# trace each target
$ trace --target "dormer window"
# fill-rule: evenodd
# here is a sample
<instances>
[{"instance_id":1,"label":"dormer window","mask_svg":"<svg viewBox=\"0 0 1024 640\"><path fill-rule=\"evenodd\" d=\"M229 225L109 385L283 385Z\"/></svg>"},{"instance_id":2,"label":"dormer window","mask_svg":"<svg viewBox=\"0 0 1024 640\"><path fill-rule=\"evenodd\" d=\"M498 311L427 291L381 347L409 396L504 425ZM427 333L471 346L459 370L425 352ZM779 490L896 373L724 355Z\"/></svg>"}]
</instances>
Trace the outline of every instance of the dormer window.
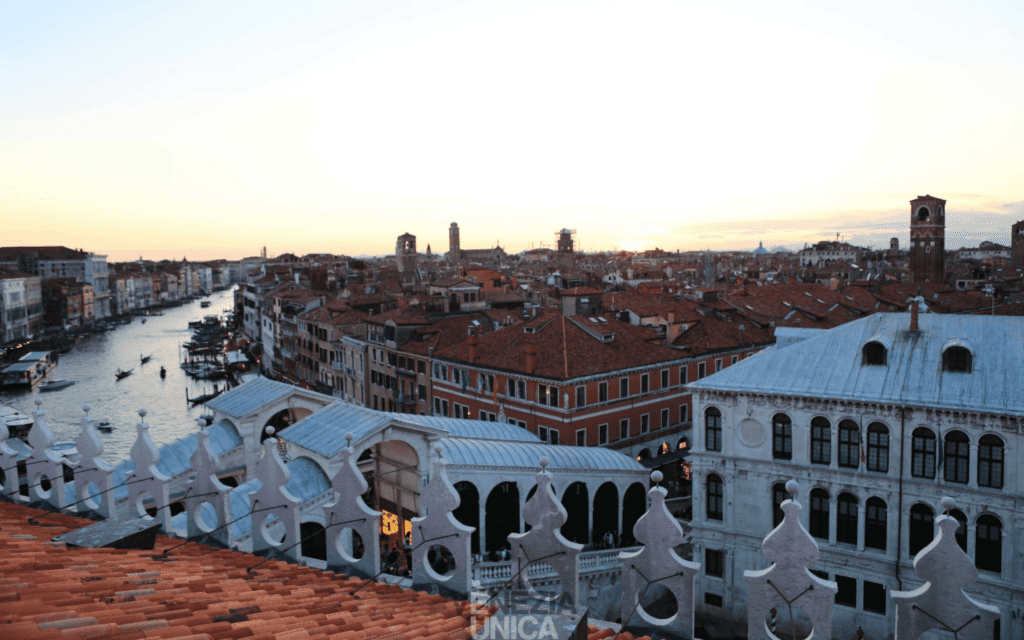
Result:
<instances>
[{"instance_id":1,"label":"dormer window","mask_svg":"<svg viewBox=\"0 0 1024 640\"><path fill-rule=\"evenodd\" d=\"M863 364L868 365L886 365L887 357L887 351L884 345L875 341L870 341L863 348Z\"/></svg>"},{"instance_id":2,"label":"dormer window","mask_svg":"<svg viewBox=\"0 0 1024 640\"><path fill-rule=\"evenodd\" d=\"M959 346L951 346L944 351L942 361L944 371L970 373L972 370L972 354L967 348Z\"/></svg>"}]
</instances>

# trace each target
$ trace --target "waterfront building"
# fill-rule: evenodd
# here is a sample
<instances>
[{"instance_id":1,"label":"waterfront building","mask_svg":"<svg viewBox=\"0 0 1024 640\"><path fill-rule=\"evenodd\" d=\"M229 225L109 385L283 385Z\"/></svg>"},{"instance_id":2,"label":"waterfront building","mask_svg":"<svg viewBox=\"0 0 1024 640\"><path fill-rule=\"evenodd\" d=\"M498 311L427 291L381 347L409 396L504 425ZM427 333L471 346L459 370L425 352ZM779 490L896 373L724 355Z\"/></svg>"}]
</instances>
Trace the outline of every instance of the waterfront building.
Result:
<instances>
[{"instance_id":1,"label":"waterfront building","mask_svg":"<svg viewBox=\"0 0 1024 640\"><path fill-rule=\"evenodd\" d=\"M94 254L61 246L47 246L45 247L0 247L0 266L38 276L44 280L55 278L65 278L78 279L92 287L94 299L94 315L98 320L110 316L110 293L108 283L108 271L106 256Z\"/></svg>"},{"instance_id":2,"label":"waterfront building","mask_svg":"<svg viewBox=\"0 0 1024 640\"><path fill-rule=\"evenodd\" d=\"M756 543L779 523L787 479L798 478L806 491L801 522L821 546L821 560L811 569L838 584L834 614L836 628L863 628L868 638L886 638L895 624L895 612L886 591L913 589L921 583L913 579L913 558L932 541L939 499L956 494L960 507L949 512L959 522L955 539L981 572L977 588L987 601L1015 614L1016 633L1005 618L1001 639L1020 638L1019 613L1024 605L1024 557L1017 551L1024 542L1024 521L1018 505L1024 496L1024 442L1020 439L1024 422L1024 349L1019 318L918 313L918 301L910 313L878 313L827 331L778 328L776 347L691 385L697 419L691 456L693 480L693 554L706 565L697 582L698 616L734 621L733 630L746 626L747 592L743 572L761 565Z\"/></svg>"},{"instance_id":3,"label":"waterfront building","mask_svg":"<svg viewBox=\"0 0 1024 640\"><path fill-rule=\"evenodd\" d=\"M0 343L33 337L39 329L38 320L41 316L41 307L40 278L26 273L0 267Z\"/></svg>"}]
</instances>

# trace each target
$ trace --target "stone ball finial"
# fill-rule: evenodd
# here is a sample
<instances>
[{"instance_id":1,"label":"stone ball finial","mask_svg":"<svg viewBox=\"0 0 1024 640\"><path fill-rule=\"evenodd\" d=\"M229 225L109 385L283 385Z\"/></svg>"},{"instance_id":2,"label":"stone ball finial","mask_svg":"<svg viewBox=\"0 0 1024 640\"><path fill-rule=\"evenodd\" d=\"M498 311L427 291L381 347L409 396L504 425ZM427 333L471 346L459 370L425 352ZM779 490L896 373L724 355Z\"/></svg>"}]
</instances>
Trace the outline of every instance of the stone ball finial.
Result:
<instances>
[{"instance_id":1,"label":"stone ball finial","mask_svg":"<svg viewBox=\"0 0 1024 640\"><path fill-rule=\"evenodd\" d=\"M351 443L354 438L354 434L350 432L347 432L344 437L349 447L350 445L351 447Z\"/></svg>"},{"instance_id":2,"label":"stone ball finial","mask_svg":"<svg viewBox=\"0 0 1024 640\"><path fill-rule=\"evenodd\" d=\"M272 426L268 426L267 428L266 426L265 432L268 436L272 436L276 433L276 429Z\"/></svg>"},{"instance_id":3,"label":"stone ball finial","mask_svg":"<svg viewBox=\"0 0 1024 640\"><path fill-rule=\"evenodd\" d=\"M663 479L663 472L656 470L651 473L651 480L656 484L660 484Z\"/></svg>"},{"instance_id":4,"label":"stone ball finial","mask_svg":"<svg viewBox=\"0 0 1024 640\"><path fill-rule=\"evenodd\" d=\"M539 463L542 469L546 468L550 463L550 462L548 458L549 457L543 456L539 459Z\"/></svg>"},{"instance_id":5,"label":"stone ball finial","mask_svg":"<svg viewBox=\"0 0 1024 640\"><path fill-rule=\"evenodd\" d=\"M201 418L197 418L196 421L197 426L201 429L206 426L206 422L205 419Z\"/></svg>"},{"instance_id":6,"label":"stone ball finial","mask_svg":"<svg viewBox=\"0 0 1024 640\"><path fill-rule=\"evenodd\" d=\"M439 443L435 443L434 447L433 448L434 452L440 457L443 450L443 446Z\"/></svg>"},{"instance_id":7,"label":"stone ball finial","mask_svg":"<svg viewBox=\"0 0 1024 640\"><path fill-rule=\"evenodd\" d=\"M799 485L796 480L792 479L786 482L785 488L788 493L795 497L799 492Z\"/></svg>"},{"instance_id":8,"label":"stone ball finial","mask_svg":"<svg viewBox=\"0 0 1024 640\"><path fill-rule=\"evenodd\" d=\"M85 413L88 414L91 409L90 405L86 403L82 405L82 408Z\"/></svg>"},{"instance_id":9,"label":"stone ball finial","mask_svg":"<svg viewBox=\"0 0 1024 640\"><path fill-rule=\"evenodd\" d=\"M951 511L957 508L957 503L952 497L946 496L940 500L940 504L943 509L947 511Z\"/></svg>"},{"instance_id":10,"label":"stone ball finial","mask_svg":"<svg viewBox=\"0 0 1024 640\"><path fill-rule=\"evenodd\" d=\"M145 408L140 408L138 411L138 416L139 414L140 418L144 419L147 414L147 412Z\"/></svg>"},{"instance_id":11,"label":"stone ball finial","mask_svg":"<svg viewBox=\"0 0 1024 640\"><path fill-rule=\"evenodd\" d=\"M42 403L42 400L38 398L36 398L34 402L37 407L40 407Z\"/></svg>"}]
</instances>

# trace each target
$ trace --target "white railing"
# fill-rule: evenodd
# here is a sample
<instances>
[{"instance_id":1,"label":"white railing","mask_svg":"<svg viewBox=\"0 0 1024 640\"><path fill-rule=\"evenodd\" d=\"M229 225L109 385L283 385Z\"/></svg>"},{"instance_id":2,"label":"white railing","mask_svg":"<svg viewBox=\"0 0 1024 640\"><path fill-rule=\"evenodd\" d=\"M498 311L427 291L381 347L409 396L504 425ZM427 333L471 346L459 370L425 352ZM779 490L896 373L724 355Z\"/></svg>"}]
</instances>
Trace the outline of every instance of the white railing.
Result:
<instances>
[{"instance_id":1,"label":"white railing","mask_svg":"<svg viewBox=\"0 0 1024 640\"><path fill-rule=\"evenodd\" d=\"M619 553L636 551L640 547L626 547L614 549L584 552L579 555L579 572L581 576L611 570L621 570L621 564L619 557ZM473 580L479 583L481 587L496 586L511 579L514 573L511 561L498 561L473 564ZM541 579L557 577L557 573L546 563L531 564L527 569L527 576L531 579Z\"/></svg>"}]
</instances>

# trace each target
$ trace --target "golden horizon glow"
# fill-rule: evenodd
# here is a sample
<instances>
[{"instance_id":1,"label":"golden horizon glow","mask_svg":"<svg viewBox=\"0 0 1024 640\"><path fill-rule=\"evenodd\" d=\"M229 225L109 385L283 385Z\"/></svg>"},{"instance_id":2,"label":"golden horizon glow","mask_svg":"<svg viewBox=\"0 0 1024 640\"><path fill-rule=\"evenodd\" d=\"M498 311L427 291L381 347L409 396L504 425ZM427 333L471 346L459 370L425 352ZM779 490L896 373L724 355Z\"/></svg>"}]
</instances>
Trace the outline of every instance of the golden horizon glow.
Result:
<instances>
[{"instance_id":1,"label":"golden horizon glow","mask_svg":"<svg viewBox=\"0 0 1024 640\"><path fill-rule=\"evenodd\" d=\"M0 207L5 245L66 245L108 255L109 259L211 259L282 253L391 254L398 234L414 233L420 251L447 252L449 223L459 222L462 248L504 247L510 253L553 244L557 229L576 228L578 250L750 250L759 244L795 248L839 234L853 244L881 247L892 237L908 240L909 200L926 193L947 199L947 249L986 240L1008 243L1010 224L1024 218L1020 152L1024 139L1024 6L992 4L984 13L940 3L869 3L841 7L811 2L688 4L673 2L405 2L207 3L4 3L0 18Z\"/></svg>"}]
</instances>

